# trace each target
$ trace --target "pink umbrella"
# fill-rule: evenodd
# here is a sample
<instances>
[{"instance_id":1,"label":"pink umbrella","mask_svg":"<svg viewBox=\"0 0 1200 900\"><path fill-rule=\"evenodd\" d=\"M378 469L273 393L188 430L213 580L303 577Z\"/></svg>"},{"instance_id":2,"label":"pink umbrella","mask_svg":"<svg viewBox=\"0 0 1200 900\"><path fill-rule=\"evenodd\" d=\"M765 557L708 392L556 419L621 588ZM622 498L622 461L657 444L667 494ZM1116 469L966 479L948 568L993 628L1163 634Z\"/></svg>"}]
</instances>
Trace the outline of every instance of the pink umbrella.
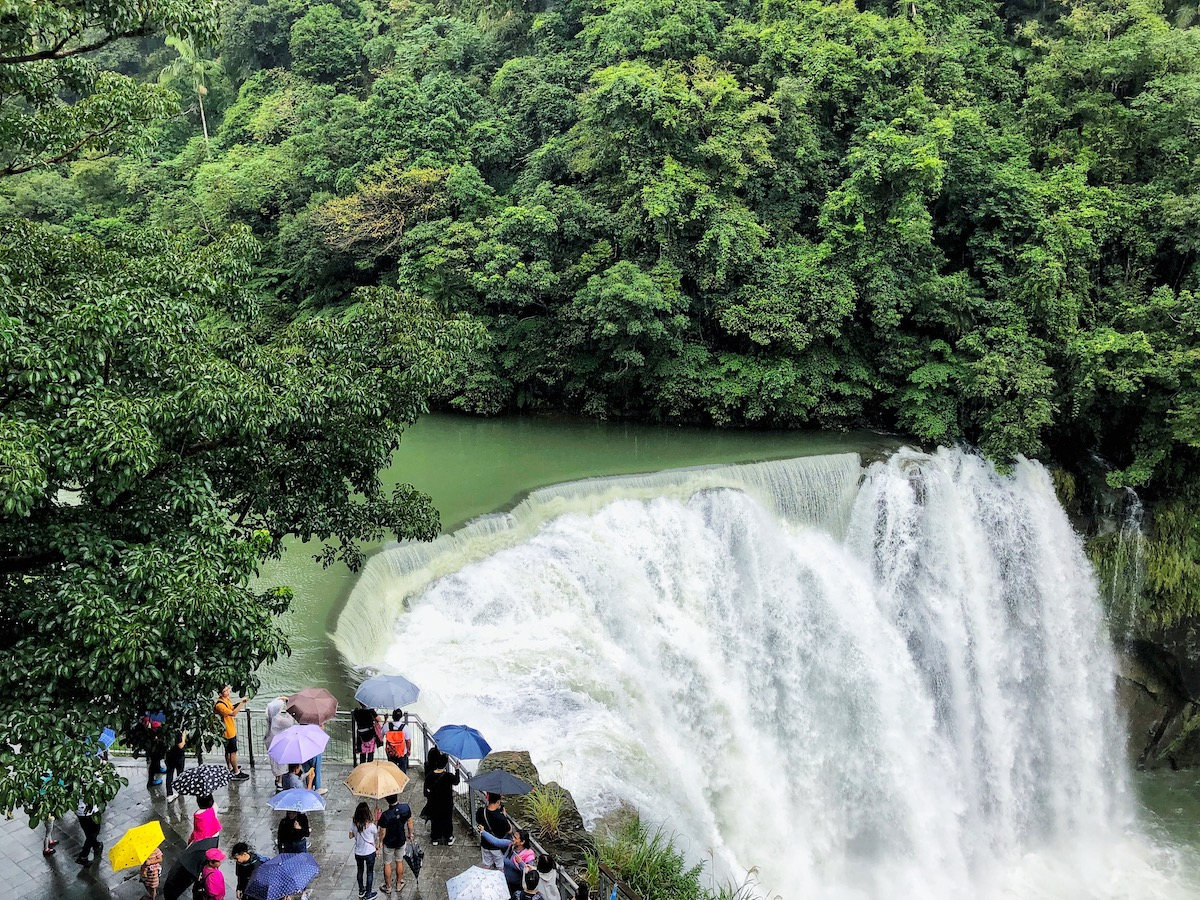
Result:
<instances>
[{"instance_id":1,"label":"pink umbrella","mask_svg":"<svg viewBox=\"0 0 1200 900\"><path fill-rule=\"evenodd\" d=\"M305 724L297 724L286 729L274 738L268 747L268 754L277 764L304 763L322 753L329 741L329 735L317 725Z\"/></svg>"},{"instance_id":2,"label":"pink umbrella","mask_svg":"<svg viewBox=\"0 0 1200 900\"><path fill-rule=\"evenodd\" d=\"M327 690L319 688L307 688L291 695L286 710L300 723L319 725L333 718L337 710L337 701Z\"/></svg>"}]
</instances>

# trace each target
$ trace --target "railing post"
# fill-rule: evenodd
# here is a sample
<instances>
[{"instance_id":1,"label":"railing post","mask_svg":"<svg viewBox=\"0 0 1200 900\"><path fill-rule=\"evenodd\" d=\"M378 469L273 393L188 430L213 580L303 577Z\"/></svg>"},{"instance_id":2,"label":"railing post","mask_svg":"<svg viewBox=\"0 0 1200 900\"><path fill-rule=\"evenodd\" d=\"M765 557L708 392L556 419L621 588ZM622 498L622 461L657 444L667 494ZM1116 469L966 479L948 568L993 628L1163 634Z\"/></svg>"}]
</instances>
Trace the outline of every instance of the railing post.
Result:
<instances>
[{"instance_id":1,"label":"railing post","mask_svg":"<svg viewBox=\"0 0 1200 900\"><path fill-rule=\"evenodd\" d=\"M252 769L255 768L255 762L252 727L252 717L250 709L248 705L244 710L246 718L246 743L249 755L249 764Z\"/></svg>"}]
</instances>

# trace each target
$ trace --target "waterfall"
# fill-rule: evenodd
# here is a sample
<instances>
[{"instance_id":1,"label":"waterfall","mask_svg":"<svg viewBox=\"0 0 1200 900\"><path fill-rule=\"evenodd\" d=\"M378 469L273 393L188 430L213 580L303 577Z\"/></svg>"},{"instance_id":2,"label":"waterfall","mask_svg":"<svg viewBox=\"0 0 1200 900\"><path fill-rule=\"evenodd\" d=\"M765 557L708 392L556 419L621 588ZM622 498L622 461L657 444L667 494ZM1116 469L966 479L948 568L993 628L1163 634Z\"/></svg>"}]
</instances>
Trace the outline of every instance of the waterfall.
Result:
<instances>
[{"instance_id":1,"label":"waterfall","mask_svg":"<svg viewBox=\"0 0 1200 900\"><path fill-rule=\"evenodd\" d=\"M672 833L691 860L710 859L717 878L738 880L756 866L762 893L787 899L1195 897L1191 862L1140 833L1122 754L1123 728L1113 702L1114 666L1091 568L1040 464L1021 460L1007 476L975 456L945 449L931 455L905 450L863 472L856 457L836 457L578 483L535 493L506 516L488 518L438 547L398 547L380 556L338 625L339 645L351 660L405 673L424 687L420 708L479 727L496 748L528 749L543 775L570 788L589 820L626 801Z\"/></svg>"},{"instance_id":2,"label":"waterfall","mask_svg":"<svg viewBox=\"0 0 1200 900\"><path fill-rule=\"evenodd\" d=\"M333 639L344 661L353 666L371 666L394 639L392 626L414 596L439 577L532 537L548 520L570 513L590 515L613 501L671 497L682 501L706 489L731 488L741 490L782 518L839 532L843 529L862 470L857 454L839 454L734 466L707 466L638 475L591 478L534 490L510 511L480 517L462 528L430 542L393 543L369 559L339 617Z\"/></svg>"}]
</instances>

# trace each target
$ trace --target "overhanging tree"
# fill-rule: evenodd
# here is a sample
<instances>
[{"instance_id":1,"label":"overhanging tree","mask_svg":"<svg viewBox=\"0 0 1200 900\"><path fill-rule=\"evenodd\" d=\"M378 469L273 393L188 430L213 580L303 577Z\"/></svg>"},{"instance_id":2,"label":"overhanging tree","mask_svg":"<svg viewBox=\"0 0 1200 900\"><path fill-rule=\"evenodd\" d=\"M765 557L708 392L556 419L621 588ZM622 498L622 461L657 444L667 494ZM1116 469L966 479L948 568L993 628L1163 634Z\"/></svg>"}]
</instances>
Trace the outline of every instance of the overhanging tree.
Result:
<instances>
[{"instance_id":1,"label":"overhanging tree","mask_svg":"<svg viewBox=\"0 0 1200 900\"><path fill-rule=\"evenodd\" d=\"M117 247L17 220L0 221L0 649L0 809L25 808L33 818L64 814L81 800L100 803L115 794L120 778L95 755L104 726L127 731L143 710L165 708L199 726L212 712L206 701L223 681L253 691L258 667L288 649L275 618L290 602L287 588L259 592L249 586L260 562L280 553L285 535L322 541L324 560L361 564L357 542L384 536L431 538L440 526L429 500L407 485L386 494L378 476L429 393L477 335L466 321L447 320L425 301L388 289L365 291L339 312L292 321L261 308L250 285L257 245L242 227L204 246L151 234L128 233ZM216 5L211 2L18 4L0 15L0 82L16 101L0 110L0 172L117 151L141 141L141 122L165 110L156 88L122 84L122 97L107 95L106 81L76 62L81 53L124 35L159 30L191 38L211 33ZM46 138L50 119L74 139ZM103 94L103 125L86 101ZM68 69L79 77L67 93L57 81Z\"/></svg>"}]
</instances>

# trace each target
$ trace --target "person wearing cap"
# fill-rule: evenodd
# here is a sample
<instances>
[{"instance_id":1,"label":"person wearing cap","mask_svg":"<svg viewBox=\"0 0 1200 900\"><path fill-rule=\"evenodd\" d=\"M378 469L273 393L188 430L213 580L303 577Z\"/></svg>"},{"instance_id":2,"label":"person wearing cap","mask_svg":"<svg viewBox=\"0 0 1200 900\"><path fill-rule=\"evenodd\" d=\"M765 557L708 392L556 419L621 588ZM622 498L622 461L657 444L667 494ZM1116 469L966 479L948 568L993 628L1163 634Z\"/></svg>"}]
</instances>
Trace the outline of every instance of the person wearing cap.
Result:
<instances>
[{"instance_id":1,"label":"person wearing cap","mask_svg":"<svg viewBox=\"0 0 1200 900\"><path fill-rule=\"evenodd\" d=\"M230 684L224 684L221 689L220 694L215 704L215 710L223 724L223 733L226 764L234 780L246 780L250 777L248 773L241 772L238 762L237 753L238 749L236 716L247 703L248 699L241 699L235 704L232 699L232 689Z\"/></svg>"},{"instance_id":2,"label":"person wearing cap","mask_svg":"<svg viewBox=\"0 0 1200 900\"><path fill-rule=\"evenodd\" d=\"M204 900L225 900L226 894L226 887L223 873L220 868L221 863L227 856L218 848L211 848L205 852L205 860L200 879L203 885L203 894Z\"/></svg>"}]
</instances>

